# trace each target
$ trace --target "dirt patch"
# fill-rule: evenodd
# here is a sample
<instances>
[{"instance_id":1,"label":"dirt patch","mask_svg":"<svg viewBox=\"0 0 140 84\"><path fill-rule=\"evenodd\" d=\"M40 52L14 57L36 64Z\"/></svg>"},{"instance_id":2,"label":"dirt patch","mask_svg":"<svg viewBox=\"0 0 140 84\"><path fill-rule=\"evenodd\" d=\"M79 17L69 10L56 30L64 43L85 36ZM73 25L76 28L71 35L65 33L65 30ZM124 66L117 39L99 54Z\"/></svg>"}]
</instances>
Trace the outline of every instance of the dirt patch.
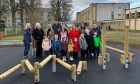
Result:
<instances>
[{"instance_id":1,"label":"dirt patch","mask_svg":"<svg viewBox=\"0 0 140 84\"><path fill-rule=\"evenodd\" d=\"M132 49L136 50L140 50L140 45L134 44L129 44L129 47ZM123 46L124 44L120 42L107 41L107 44L110 44L121 45Z\"/></svg>"}]
</instances>

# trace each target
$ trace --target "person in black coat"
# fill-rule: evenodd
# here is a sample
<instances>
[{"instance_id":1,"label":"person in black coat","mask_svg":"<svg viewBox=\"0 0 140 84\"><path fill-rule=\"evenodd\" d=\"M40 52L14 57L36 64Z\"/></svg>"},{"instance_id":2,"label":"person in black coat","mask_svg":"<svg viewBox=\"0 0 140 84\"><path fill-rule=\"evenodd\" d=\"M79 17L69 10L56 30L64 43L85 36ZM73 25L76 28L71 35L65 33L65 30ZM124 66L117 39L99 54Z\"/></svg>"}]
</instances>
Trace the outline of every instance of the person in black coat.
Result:
<instances>
[{"instance_id":1,"label":"person in black coat","mask_svg":"<svg viewBox=\"0 0 140 84\"><path fill-rule=\"evenodd\" d=\"M32 35L35 40L36 44L36 57L40 59L41 57L42 59L42 46L41 46L44 35L44 32L40 25L40 23L36 23L35 28L33 31Z\"/></svg>"},{"instance_id":2,"label":"person in black coat","mask_svg":"<svg viewBox=\"0 0 140 84\"><path fill-rule=\"evenodd\" d=\"M61 24L57 22L59 21L57 20L55 20L53 25L52 26L53 31L54 29L54 34L58 34L58 39L60 39L60 34Z\"/></svg>"}]
</instances>

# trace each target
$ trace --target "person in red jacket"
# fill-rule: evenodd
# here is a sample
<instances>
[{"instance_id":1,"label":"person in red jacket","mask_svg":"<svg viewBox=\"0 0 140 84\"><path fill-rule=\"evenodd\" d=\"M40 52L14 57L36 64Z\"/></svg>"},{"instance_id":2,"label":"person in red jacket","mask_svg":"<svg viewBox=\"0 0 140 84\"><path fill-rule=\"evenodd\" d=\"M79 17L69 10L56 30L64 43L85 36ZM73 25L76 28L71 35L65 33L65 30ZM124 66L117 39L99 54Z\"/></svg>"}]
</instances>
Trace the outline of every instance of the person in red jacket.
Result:
<instances>
[{"instance_id":1,"label":"person in red jacket","mask_svg":"<svg viewBox=\"0 0 140 84\"><path fill-rule=\"evenodd\" d=\"M69 37L74 43L74 38L78 38L79 40L80 34L80 33L78 29L77 30L75 25L73 25L71 30L69 32Z\"/></svg>"},{"instance_id":2,"label":"person in red jacket","mask_svg":"<svg viewBox=\"0 0 140 84\"><path fill-rule=\"evenodd\" d=\"M73 57L75 61L78 57L78 53L80 50L79 41L78 43L78 38L74 38L73 44L74 46L74 48Z\"/></svg>"}]
</instances>

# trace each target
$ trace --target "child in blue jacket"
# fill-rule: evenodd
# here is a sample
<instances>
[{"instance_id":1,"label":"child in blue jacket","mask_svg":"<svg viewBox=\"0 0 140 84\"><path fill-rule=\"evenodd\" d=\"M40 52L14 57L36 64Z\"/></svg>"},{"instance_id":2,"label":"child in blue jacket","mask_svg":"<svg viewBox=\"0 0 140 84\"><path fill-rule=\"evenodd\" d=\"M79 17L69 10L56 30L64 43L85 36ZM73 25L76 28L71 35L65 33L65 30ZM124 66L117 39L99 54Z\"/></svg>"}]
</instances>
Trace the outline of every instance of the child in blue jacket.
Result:
<instances>
[{"instance_id":1,"label":"child in blue jacket","mask_svg":"<svg viewBox=\"0 0 140 84\"><path fill-rule=\"evenodd\" d=\"M58 57L60 57L60 53L62 48L61 42L62 41L58 40L58 34L55 34L54 36L54 40L52 42L52 49L54 54Z\"/></svg>"}]
</instances>

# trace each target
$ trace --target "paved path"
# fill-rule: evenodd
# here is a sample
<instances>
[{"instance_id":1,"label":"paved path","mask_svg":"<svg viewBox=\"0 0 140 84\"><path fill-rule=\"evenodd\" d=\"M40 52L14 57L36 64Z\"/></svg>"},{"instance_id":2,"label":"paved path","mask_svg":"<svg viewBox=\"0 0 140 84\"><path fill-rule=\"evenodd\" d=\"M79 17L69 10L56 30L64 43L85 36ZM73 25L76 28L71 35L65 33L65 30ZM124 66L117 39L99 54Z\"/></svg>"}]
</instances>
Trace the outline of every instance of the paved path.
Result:
<instances>
[{"instance_id":1,"label":"paved path","mask_svg":"<svg viewBox=\"0 0 140 84\"><path fill-rule=\"evenodd\" d=\"M52 73L51 70L51 62L48 63L45 67L40 70L41 80L40 84L139 84L140 82L140 55L139 57L140 52L139 51L131 50L131 52L132 52L136 55L135 58L134 62L131 64L130 63L129 69L123 69L123 64L122 66L119 62L119 58L120 54L116 52L109 50L108 51L111 56L111 62L107 65L107 69L106 71L102 71L100 66L97 65L97 60L88 60L88 71L84 72L77 76L77 82L73 83L70 78L70 71L66 69L58 64L57 65L57 73ZM13 66L20 62L20 61L22 58L23 48L21 47L18 47L14 48L0 48L0 73L1 73ZM0 80L0 84L34 84L33 79L33 74L29 73L29 70L26 71L27 73L23 75L20 74L20 70L18 70L4 79L5 80ZM33 56L30 60L32 63L36 61ZM112 45L112 46L120 48L122 48L122 46ZM77 64L79 62L73 62ZM70 62L69 62L69 63L73 64Z\"/></svg>"},{"instance_id":2,"label":"paved path","mask_svg":"<svg viewBox=\"0 0 140 84\"><path fill-rule=\"evenodd\" d=\"M12 41L0 41L0 46L8 45L12 46L10 45L20 45L24 43L22 41L14 40Z\"/></svg>"}]
</instances>

